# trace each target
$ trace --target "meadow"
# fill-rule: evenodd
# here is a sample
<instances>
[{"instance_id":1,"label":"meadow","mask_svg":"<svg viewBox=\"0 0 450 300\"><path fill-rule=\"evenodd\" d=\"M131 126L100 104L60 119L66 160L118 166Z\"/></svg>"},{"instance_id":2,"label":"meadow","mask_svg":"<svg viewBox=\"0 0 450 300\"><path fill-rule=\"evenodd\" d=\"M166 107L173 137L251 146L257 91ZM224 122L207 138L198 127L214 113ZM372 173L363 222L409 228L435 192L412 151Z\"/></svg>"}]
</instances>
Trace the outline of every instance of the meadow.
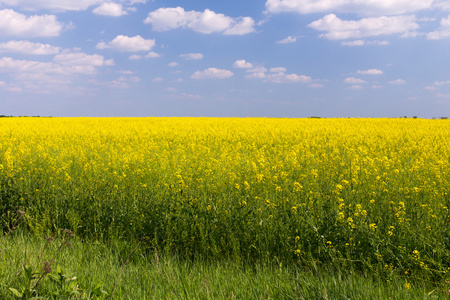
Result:
<instances>
[{"instance_id":1,"label":"meadow","mask_svg":"<svg viewBox=\"0 0 450 300\"><path fill-rule=\"evenodd\" d=\"M68 229L83 241L106 243L116 241L133 243L139 240L142 253L157 253L185 261L234 262L252 266L266 264L293 266L305 271L332 268L371 276L384 282L400 277L406 282L422 281L437 285L450 280L450 122L445 120L403 119L283 119L159 118L2 118L0 124L0 220L4 235L18 218L16 210L24 212L22 230L34 237L55 236L60 229Z\"/></svg>"}]
</instances>

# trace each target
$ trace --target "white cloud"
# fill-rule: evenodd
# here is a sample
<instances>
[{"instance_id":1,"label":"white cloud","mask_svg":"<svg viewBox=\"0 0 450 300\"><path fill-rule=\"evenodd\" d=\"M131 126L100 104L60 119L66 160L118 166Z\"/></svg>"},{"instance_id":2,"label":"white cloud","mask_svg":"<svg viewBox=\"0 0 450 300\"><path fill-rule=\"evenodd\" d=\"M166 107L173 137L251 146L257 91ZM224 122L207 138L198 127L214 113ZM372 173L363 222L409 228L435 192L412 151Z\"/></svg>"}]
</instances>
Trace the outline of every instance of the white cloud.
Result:
<instances>
[{"instance_id":1,"label":"white cloud","mask_svg":"<svg viewBox=\"0 0 450 300\"><path fill-rule=\"evenodd\" d=\"M122 4L110 2L105 2L93 10L93 13L100 15L114 16L118 17L119 16L125 15L128 13L124 10L123 9Z\"/></svg>"},{"instance_id":2,"label":"white cloud","mask_svg":"<svg viewBox=\"0 0 450 300\"><path fill-rule=\"evenodd\" d=\"M256 67L252 64L243 60L236 60L233 66L236 68L246 69L246 72L251 74L246 75L245 78L250 79L260 79L265 82L282 83L296 82L307 83L312 81L312 78L308 76L295 74L286 74L287 69L283 67L278 67L270 68L270 73L268 74L267 68L263 67Z\"/></svg>"},{"instance_id":3,"label":"white cloud","mask_svg":"<svg viewBox=\"0 0 450 300\"><path fill-rule=\"evenodd\" d=\"M406 81L402 79L399 79L391 81L390 80L389 84L396 85L402 85L406 83Z\"/></svg>"},{"instance_id":4,"label":"white cloud","mask_svg":"<svg viewBox=\"0 0 450 300\"><path fill-rule=\"evenodd\" d=\"M103 0L79 0L75 1L71 0L13 0L0 0L0 4L4 4L10 6L17 6L23 9L30 10L46 9L56 11L61 11L74 10L76 11L85 10L89 7L103 2Z\"/></svg>"},{"instance_id":5,"label":"white cloud","mask_svg":"<svg viewBox=\"0 0 450 300\"><path fill-rule=\"evenodd\" d=\"M141 55L133 54L131 55L130 55L128 59L131 60L139 60L143 57Z\"/></svg>"},{"instance_id":6,"label":"white cloud","mask_svg":"<svg viewBox=\"0 0 450 300\"><path fill-rule=\"evenodd\" d=\"M202 71L196 71L191 77L191 78L196 79L205 79L209 78L218 79L224 79L232 77L234 75L232 71L221 69L213 68L209 68Z\"/></svg>"},{"instance_id":7,"label":"white cloud","mask_svg":"<svg viewBox=\"0 0 450 300\"><path fill-rule=\"evenodd\" d=\"M267 72L267 69L264 67L256 67L248 69L247 68L247 72L252 73L263 73Z\"/></svg>"},{"instance_id":8,"label":"white cloud","mask_svg":"<svg viewBox=\"0 0 450 300\"><path fill-rule=\"evenodd\" d=\"M2 81L0 81L0 87L2 87L6 86L6 82Z\"/></svg>"},{"instance_id":9,"label":"white cloud","mask_svg":"<svg viewBox=\"0 0 450 300\"><path fill-rule=\"evenodd\" d=\"M297 38L296 37L288 36L288 37L282 40L276 42L276 43L281 44L285 44L292 43L296 42Z\"/></svg>"},{"instance_id":10,"label":"white cloud","mask_svg":"<svg viewBox=\"0 0 450 300\"><path fill-rule=\"evenodd\" d=\"M175 62L171 62L167 65L170 67L175 67L179 66L179 63Z\"/></svg>"},{"instance_id":11,"label":"white cloud","mask_svg":"<svg viewBox=\"0 0 450 300\"><path fill-rule=\"evenodd\" d=\"M383 71L378 69L370 69L368 70L358 70L357 72L358 74L369 75L379 75L383 74Z\"/></svg>"},{"instance_id":12,"label":"white cloud","mask_svg":"<svg viewBox=\"0 0 450 300\"><path fill-rule=\"evenodd\" d=\"M366 45L366 41L364 40L353 40L355 41L350 41L342 42L341 45L346 46L362 46Z\"/></svg>"},{"instance_id":13,"label":"white cloud","mask_svg":"<svg viewBox=\"0 0 450 300\"><path fill-rule=\"evenodd\" d=\"M251 63L247 62L244 60L238 60L232 65L236 68L242 68L246 69L253 68L253 65Z\"/></svg>"},{"instance_id":14,"label":"white cloud","mask_svg":"<svg viewBox=\"0 0 450 300\"><path fill-rule=\"evenodd\" d=\"M187 93L183 93L180 95L182 98L195 99L202 99L204 98L200 95L193 94Z\"/></svg>"},{"instance_id":15,"label":"white cloud","mask_svg":"<svg viewBox=\"0 0 450 300\"><path fill-rule=\"evenodd\" d=\"M245 78L250 79L265 79L266 77L266 73L262 72L254 72L249 75L246 75Z\"/></svg>"},{"instance_id":16,"label":"white cloud","mask_svg":"<svg viewBox=\"0 0 450 300\"><path fill-rule=\"evenodd\" d=\"M50 0L0 0L0 5L13 6L19 7L25 10L38 10L42 9L59 12L68 11L82 11L87 9L92 6L97 5L101 5L105 3L112 3L111 0ZM146 3L146 0L119 0L114 2L119 2L127 5L142 4Z\"/></svg>"},{"instance_id":17,"label":"white cloud","mask_svg":"<svg viewBox=\"0 0 450 300\"><path fill-rule=\"evenodd\" d=\"M437 0L435 1L434 2L434 7L448 11L450 10L450 2L447 0Z\"/></svg>"},{"instance_id":18,"label":"white cloud","mask_svg":"<svg viewBox=\"0 0 450 300\"><path fill-rule=\"evenodd\" d=\"M314 88L320 88L324 87L324 85L319 83L313 83L309 85L309 87Z\"/></svg>"},{"instance_id":19,"label":"white cloud","mask_svg":"<svg viewBox=\"0 0 450 300\"><path fill-rule=\"evenodd\" d=\"M107 43L101 42L96 45L96 49L110 49L116 51L126 52L149 51L155 44L155 39L147 39L149 40L143 38L139 35L133 36L135 37L130 37L122 35L119 35L111 41Z\"/></svg>"},{"instance_id":20,"label":"white cloud","mask_svg":"<svg viewBox=\"0 0 450 300\"><path fill-rule=\"evenodd\" d=\"M185 59L188 60L199 60L203 58L203 54L199 53L189 53L187 54L181 54L180 57Z\"/></svg>"},{"instance_id":21,"label":"white cloud","mask_svg":"<svg viewBox=\"0 0 450 300\"><path fill-rule=\"evenodd\" d=\"M111 66L115 64L113 59L106 60L103 56L97 54L91 55L86 54L81 52L75 53L65 53L57 55L54 57L53 61L62 65L85 66Z\"/></svg>"},{"instance_id":22,"label":"white cloud","mask_svg":"<svg viewBox=\"0 0 450 300\"><path fill-rule=\"evenodd\" d=\"M365 1L359 0L266 0L266 11L270 13L295 12L300 14L304 14L326 12L333 12L356 13L362 15L395 15L418 11L424 9L430 8L435 0L369 0Z\"/></svg>"},{"instance_id":23,"label":"white cloud","mask_svg":"<svg viewBox=\"0 0 450 300\"><path fill-rule=\"evenodd\" d=\"M130 75L134 74L133 71L127 70L120 70L122 71L118 71L116 72L122 74L126 75Z\"/></svg>"},{"instance_id":24,"label":"white cloud","mask_svg":"<svg viewBox=\"0 0 450 300\"><path fill-rule=\"evenodd\" d=\"M0 72L5 72L17 79L31 79L38 80L49 75L56 75L58 76L63 75L86 74L94 74L96 71L93 65L72 65L66 64L66 65L53 62L41 62L25 60L15 60L10 57L4 57L0 59Z\"/></svg>"},{"instance_id":25,"label":"white cloud","mask_svg":"<svg viewBox=\"0 0 450 300\"><path fill-rule=\"evenodd\" d=\"M450 15L446 18L441 19L440 25L441 25L439 29L433 32L427 34L427 38L430 39L435 40L439 39L446 38L450 37Z\"/></svg>"},{"instance_id":26,"label":"white cloud","mask_svg":"<svg viewBox=\"0 0 450 300\"><path fill-rule=\"evenodd\" d=\"M415 16L398 16L388 17L384 16L376 18L367 18L356 21L350 21L342 20L332 13L322 18L309 24L308 27L321 31L325 31L328 32L319 36L332 40L333 40L368 37L374 36L409 33L419 28L419 26L415 21Z\"/></svg>"},{"instance_id":27,"label":"white cloud","mask_svg":"<svg viewBox=\"0 0 450 300\"><path fill-rule=\"evenodd\" d=\"M311 77L303 75L291 74L286 74L282 72L278 72L280 73L269 74L265 76L265 81L267 81L277 83L285 83L294 82L307 83L312 81Z\"/></svg>"},{"instance_id":28,"label":"white cloud","mask_svg":"<svg viewBox=\"0 0 450 300\"><path fill-rule=\"evenodd\" d=\"M23 54L42 55L47 55L56 54L60 53L61 49L60 47L55 47L48 44L35 43L28 41L10 41L6 43L0 43L0 53L4 53L6 52Z\"/></svg>"},{"instance_id":29,"label":"white cloud","mask_svg":"<svg viewBox=\"0 0 450 300\"><path fill-rule=\"evenodd\" d=\"M44 15L40 16L36 15L28 17L22 14L18 13L11 9L0 10L0 36L29 37L54 37L59 36L63 28L63 24L57 21L56 15Z\"/></svg>"},{"instance_id":30,"label":"white cloud","mask_svg":"<svg viewBox=\"0 0 450 300\"><path fill-rule=\"evenodd\" d=\"M307 83L312 81L311 77L303 75L291 74L285 74L284 72L272 73L268 74L264 72L253 72L249 75L245 76L247 79L261 79L265 81L265 82L282 83L293 83L298 82L303 83Z\"/></svg>"},{"instance_id":31,"label":"white cloud","mask_svg":"<svg viewBox=\"0 0 450 300\"><path fill-rule=\"evenodd\" d=\"M161 55L157 53L153 52L149 52L145 57L146 58L157 58L161 57Z\"/></svg>"},{"instance_id":32,"label":"white cloud","mask_svg":"<svg viewBox=\"0 0 450 300\"><path fill-rule=\"evenodd\" d=\"M128 0L130 5L137 4L144 4L148 1L146 0Z\"/></svg>"},{"instance_id":33,"label":"white cloud","mask_svg":"<svg viewBox=\"0 0 450 300\"><path fill-rule=\"evenodd\" d=\"M287 69L283 67L277 67L275 68L270 68L270 72L283 73L287 71Z\"/></svg>"},{"instance_id":34,"label":"white cloud","mask_svg":"<svg viewBox=\"0 0 450 300\"><path fill-rule=\"evenodd\" d=\"M446 80L448 81L438 81L434 82L432 86L428 86L424 88L424 89L432 91L435 90L439 90L440 86L446 85L450 84L450 80Z\"/></svg>"},{"instance_id":35,"label":"white cloud","mask_svg":"<svg viewBox=\"0 0 450 300\"><path fill-rule=\"evenodd\" d=\"M363 86L355 84L355 85L350 86L348 89L351 90L359 90L363 89Z\"/></svg>"},{"instance_id":36,"label":"white cloud","mask_svg":"<svg viewBox=\"0 0 450 300\"><path fill-rule=\"evenodd\" d=\"M437 86L438 86L450 84L450 80L446 81L437 81L433 84Z\"/></svg>"},{"instance_id":37,"label":"white cloud","mask_svg":"<svg viewBox=\"0 0 450 300\"><path fill-rule=\"evenodd\" d=\"M254 20L249 17L232 18L223 14L218 14L208 9L203 12L191 11L186 11L181 7L174 8L160 8L148 14L148 16L144 21L145 24L151 24L154 31L165 31L178 28L188 28L201 33L209 34L215 32L222 32L228 35L241 35L254 32Z\"/></svg>"},{"instance_id":38,"label":"white cloud","mask_svg":"<svg viewBox=\"0 0 450 300\"><path fill-rule=\"evenodd\" d=\"M344 82L350 84L360 84L365 83L365 81L361 79L352 77L349 77L345 79Z\"/></svg>"},{"instance_id":39,"label":"white cloud","mask_svg":"<svg viewBox=\"0 0 450 300\"><path fill-rule=\"evenodd\" d=\"M154 78L152 81L155 82L162 82L163 80L163 78L159 77Z\"/></svg>"},{"instance_id":40,"label":"white cloud","mask_svg":"<svg viewBox=\"0 0 450 300\"><path fill-rule=\"evenodd\" d=\"M255 32L255 31L254 27L255 23L253 19L249 17L240 17L242 18L235 19L232 24L231 27L226 30L225 30L224 34L227 35L244 35L246 34Z\"/></svg>"},{"instance_id":41,"label":"white cloud","mask_svg":"<svg viewBox=\"0 0 450 300\"><path fill-rule=\"evenodd\" d=\"M109 81L99 82L96 80L91 80L91 83L99 85L106 86L112 88L118 88L123 89L130 88L131 84L135 84L141 82L141 78L137 76L125 77L127 76L122 76L112 81Z\"/></svg>"},{"instance_id":42,"label":"white cloud","mask_svg":"<svg viewBox=\"0 0 450 300\"><path fill-rule=\"evenodd\" d=\"M359 40L356 40L352 41L346 41L341 43L341 45L346 46L357 46L374 45L383 46L391 44L390 43L390 42L385 40L383 41L374 40L374 41Z\"/></svg>"},{"instance_id":43,"label":"white cloud","mask_svg":"<svg viewBox=\"0 0 450 300\"><path fill-rule=\"evenodd\" d=\"M30 90L37 93L47 93L53 90L61 91L71 83L73 77L80 75L95 75L97 72L97 67L106 66L113 64L113 60L105 60L102 56L96 55L88 55L84 53L64 53L56 56L52 62L43 62L27 60L16 60L10 57L4 57L0 58L0 73L6 73L12 79L10 87L19 90Z\"/></svg>"}]
</instances>

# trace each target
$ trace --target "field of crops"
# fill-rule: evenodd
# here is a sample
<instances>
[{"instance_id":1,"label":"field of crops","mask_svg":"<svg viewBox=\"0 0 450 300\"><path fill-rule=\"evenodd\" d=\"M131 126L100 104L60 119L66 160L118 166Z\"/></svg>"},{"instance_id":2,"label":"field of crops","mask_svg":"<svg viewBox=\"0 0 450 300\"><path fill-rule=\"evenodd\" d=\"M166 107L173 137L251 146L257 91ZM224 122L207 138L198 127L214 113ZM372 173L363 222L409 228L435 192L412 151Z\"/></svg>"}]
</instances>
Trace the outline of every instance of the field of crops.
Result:
<instances>
[{"instance_id":1,"label":"field of crops","mask_svg":"<svg viewBox=\"0 0 450 300\"><path fill-rule=\"evenodd\" d=\"M397 119L261 119L165 118L4 118L0 120L0 225L5 228L12 218L10 211L23 210L27 214L26 227L37 235L45 235L64 227L72 230L77 236L88 239L142 239L150 248L191 258L225 258L255 261L266 260L303 265L337 264L371 271L381 275L396 271L406 275L419 273L434 278L450 276L450 122L445 120Z\"/></svg>"}]
</instances>

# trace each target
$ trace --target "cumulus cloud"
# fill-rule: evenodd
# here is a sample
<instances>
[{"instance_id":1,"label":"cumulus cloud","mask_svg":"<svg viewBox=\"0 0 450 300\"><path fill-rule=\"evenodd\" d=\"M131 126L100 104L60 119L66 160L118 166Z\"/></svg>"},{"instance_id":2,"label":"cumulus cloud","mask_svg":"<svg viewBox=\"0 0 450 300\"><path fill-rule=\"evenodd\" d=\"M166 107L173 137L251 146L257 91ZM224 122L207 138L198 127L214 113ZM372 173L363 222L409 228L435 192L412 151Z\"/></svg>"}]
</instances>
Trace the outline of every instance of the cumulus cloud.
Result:
<instances>
[{"instance_id":1,"label":"cumulus cloud","mask_svg":"<svg viewBox=\"0 0 450 300\"><path fill-rule=\"evenodd\" d=\"M0 10L0 36L29 37L58 37L63 29L63 24L58 21L55 15L44 15L40 16L36 15L28 17L22 14L18 13L11 9Z\"/></svg>"},{"instance_id":2,"label":"cumulus cloud","mask_svg":"<svg viewBox=\"0 0 450 300\"><path fill-rule=\"evenodd\" d=\"M155 52L150 52L144 57L147 58L157 58L161 57L161 55Z\"/></svg>"},{"instance_id":3,"label":"cumulus cloud","mask_svg":"<svg viewBox=\"0 0 450 300\"><path fill-rule=\"evenodd\" d=\"M215 79L224 79L232 77L234 75L232 71L222 69L214 68L209 68L202 71L196 71L191 77L191 78L196 79L206 79L210 78Z\"/></svg>"},{"instance_id":4,"label":"cumulus cloud","mask_svg":"<svg viewBox=\"0 0 450 300\"><path fill-rule=\"evenodd\" d=\"M439 39L446 38L450 37L450 15L446 18L441 19L440 25L441 25L439 29L437 30L427 34L427 38L430 39L435 40Z\"/></svg>"},{"instance_id":5,"label":"cumulus cloud","mask_svg":"<svg viewBox=\"0 0 450 300\"><path fill-rule=\"evenodd\" d=\"M318 83L313 83L308 85L310 86L308 87L315 88L323 88L324 86L324 84Z\"/></svg>"},{"instance_id":6,"label":"cumulus cloud","mask_svg":"<svg viewBox=\"0 0 450 300\"><path fill-rule=\"evenodd\" d=\"M396 80L390 81L389 84L394 85L402 85L406 83L406 81L402 79L398 79Z\"/></svg>"},{"instance_id":7,"label":"cumulus cloud","mask_svg":"<svg viewBox=\"0 0 450 300\"><path fill-rule=\"evenodd\" d=\"M278 67L274 68L270 68L270 72L274 72L278 73L282 72L283 73L287 71L287 69L283 67Z\"/></svg>"},{"instance_id":8,"label":"cumulus cloud","mask_svg":"<svg viewBox=\"0 0 450 300\"><path fill-rule=\"evenodd\" d=\"M267 72L267 69L264 67L256 67L248 69L247 68L247 72L252 73L263 73Z\"/></svg>"},{"instance_id":9,"label":"cumulus cloud","mask_svg":"<svg viewBox=\"0 0 450 300\"><path fill-rule=\"evenodd\" d=\"M257 79L262 80L265 82L282 83L297 82L304 83L308 83L312 81L312 78L308 76L295 74L286 74L287 69L283 67L278 67L270 68L268 74L268 69L264 67L260 66L255 66L251 63L244 60L236 60L233 66L236 68L246 69L246 73L250 73L244 77L250 79Z\"/></svg>"},{"instance_id":10,"label":"cumulus cloud","mask_svg":"<svg viewBox=\"0 0 450 300\"><path fill-rule=\"evenodd\" d=\"M170 67L175 67L179 66L179 63L178 63L174 61L175 62L171 62L167 65Z\"/></svg>"},{"instance_id":11,"label":"cumulus cloud","mask_svg":"<svg viewBox=\"0 0 450 300\"><path fill-rule=\"evenodd\" d=\"M132 37L121 35L119 35L111 41L107 43L101 42L96 45L96 49L110 49L115 51L126 52L149 51L155 44L155 39L144 39L139 35Z\"/></svg>"},{"instance_id":12,"label":"cumulus cloud","mask_svg":"<svg viewBox=\"0 0 450 300\"><path fill-rule=\"evenodd\" d=\"M0 43L0 53L17 53L21 54L42 55L49 55L56 54L60 53L61 49L60 47L55 47L48 44L35 43L28 41L10 41L5 43Z\"/></svg>"},{"instance_id":13,"label":"cumulus cloud","mask_svg":"<svg viewBox=\"0 0 450 300\"><path fill-rule=\"evenodd\" d=\"M203 54L199 53L189 53L187 54L181 54L180 57L185 59L188 60L199 60L203 58Z\"/></svg>"},{"instance_id":14,"label":"cumulus cloud","mask_svg":"<svg viewBox=\"0 0 450 300\"><path fill-rule=\"evenodd\" d=\"M130 55L128 59L131 60L139 60L143 57L141 55L133 54L131 55Z\"/></svg>"},{"instance_id":15,"label":"cumulus cloud","mask_svg":"<svg viewBox=\"0 0 450 300\"><path fill-rule=\"evenodd\" d=\"M10 57L4 57L0 58L0 73L6 73L12 80L10 86L20 90L31 90L38 93L45 93L54 90L62 90L70 84L73 78L79 75L93 75L97 74L97 68L103 66L108 66L114 63L112 60L107 60L99 55L90 55L83 53L64 53L57 55L51 62L44 62L29 60L17 60Z\"/></svg>"},{"instance_id":16,"label":"cumulus cloud","mask_svg":"<svg viewBox=\"0 0 450 300\"><path fill-rule=\"evenodd\" d=\"M358 74L369 75L379 75L383 74L383 71L378 69L370 69L368 70L358 70L357 72Z\"/></svg>"},{"instance_id":17,"label":"cumulus cloud","mask_svg":"<svg viewBox=\"0 0 450 300\"><path fill-rule=\"evenodd\" d=\"M87 9L95 5L102 5L105 3L112 3L111 0L51 0L0 0L0 5L15 6L25 10L38 10L42 9L59 12L68 11L82 11ZM118 2L128 5L141 4L146 3L146 0L118 0Z\"/></svg>"},{"instance_id":18,"label":"cumulus cloud","mask_svg":"<svg viewBox=\"0 0 450 300\"><path fill-rule=\"evenodd\" d=\"M244 35L250 33L255 32L254 26L255 24L254 20L250 17L241 17L237 19L234 19L232 24L231 27L224 31L225 36L226 35Z\"/></svg>"},{"instance_id":19,"label":"cumulus cloud","mask_svg":"<svg viewBox=\"0 0 450 300\"><path fill-rule=\"evenodd\" d=\"M354 0L267 0L265 5L266 7L266 12L271 13L293 12L303 14L326 12L333 12L355 13L363 15L394 15L407 13L429 8L431 8L433 4L434 0L398 0L394 1L390 0L372 0L368 1Z\"/></svg>"},{"instance_id":20,"label":"cumulus cloud","mask_svg":"<svg viewBox=\"0 0 450 300\"><path fill-rule=\"evenodd\" d=\"M276 42L276 43L281 44L285 44L292 43L296 42L297 38L295 37L289 36L286 38L281 40Z\"/></svg>"},{"instance_id":21,"label":"cumulus cloud","mask_svg":"<svg viewBox=\"0 0 450 300\"><path fill-rule=\"evenodd\" d=\"M354 85L353 85L347 88L347 89L352 90L359 90L363 89L363 86L356 84Z\"/></svg>"},{"instance_id":22,"label":"cumulus cloud","mask_svg":"<svg viewBox=\"0 0 450 300\"><path fill-rule=\"evenodd\" d=\"M450 84L450 80L446 80L448 81L438 81L434 82L434 85L439 86Z\"/></svg>"},{"instance_id":23,"label":"cumulus cloud","mask_svg":"<svg viewBox=\"0 0 450 300\"><path fill-rule=\"evenodd\" d=\"M123 9L122 4L110 2L105 2L93 10L93 13L100 15L114 16L118 17L119 16L125 15L128 13Z\"/></svg>"},{"instance_id":24,"label":"cumulus cloud","mask_svg":"<svg viewBox=\"0 0 450 300\"><path fill-rule=\"evenodd\" d=\"M390 43L390 42L385 40L383 41L374 40L374 41L359 40L356 40L352 41L345 41L341 43L341 45L346 46L352 46L350 47L358 46L375 45L382 46L389 45Z\"/></svg>"},{"instance_id":25,"label":"cumulus cloud","mask_svg":"<svg viewBox=\"0 0 450 300\"><path fill-rule=\"evenodd\" d=\"M350 84L360 84L365 83L365 81L361 79L352 77L349 77L345 79L344 82Z\"/></svg>"},{"instance_id":26,"label":"cumulus cloud","mask_svg":"<svg viewBox=\"0 0 450 300\"><path fill-rule=\"evenodd\" d=\"M246 69L253 68L253 65L251 63L247 62L244 60L238 60L232 65L236 68L241 68Z\"/></svg>"},{"instance_id":27,"label":"cumulus cloud","mask_svg":"<svg viewBox=\"0 0 450 300\"><path fill-rule=\"evenodd\" d=\"M352 21L342 20L332 13L322 18L309 24L308 27L321 31L324 31L328 32L319 36L332 40L347 39L396 34L406 34L412 32L420 27L415 21L415 16L400 16L386 17L386 16L375 18L367 18L356 21Z\"/></svg>"},{"instance_id":28,"label":"cumulus cloud","mask_svg":"<svg viewBox=\"0 0 450 300\"><path fill-rule=\"evenodd\" d=\"M85 74L94 74L95 70L94 66L90 65L63 65L58 63L52 62L41 62L25 60L16 60L10 57L4 57L0 59L0 72L5 72L16 78L16 79L21 78L21 79L26 78L28 79L33 78L37 79L44 75L52 74L53 75L62 75Z\"/></svg>"},{"instance_id":29,"label":"cumulus cloud","mask_svg":"<svg viewBox=\"0 0 450 300\"><path fill-rule=\"evenodd\" d=\"M283 72L280 72L276 73L268 74L264 77L265 81L267 81L277 83L286 83L293 82L308 83L312 81L312 78L308 76L303 75L291 74L286 74Z\"/></svg>"},{"instance_id":30,"label":"cumulus cloud","mask_svg":"<svg viewBox=\"0 0 450 300\"><path fill-rule=\"evenodd\" d=\"M73 53L65 53L57 55L54 57L53 61L62 65L85 66L111 66L115 64L113 59L106 60L103 56L97 54L89 55L85 53L79 52Z\"/></svg>"},{"instance_id":31,"label":"cumulus cloud","mask_svg":"<svg viewBox=\"0 0 450 300\"><path fill-rule=\"evenodd\" d=\"M151 24L154 31L165 31L178 28L188 28L201 33L209 34L215 32L221 32L228 35L241 35L250 33L255 31L254 26L254 19L247 17L233 18L225 15L216 13L208 9L202 12L192 11L186 11L181 7L177 7L173 8L161 8L149 13L147 18L144 21L145 24Z\"/></svg>"},{"instance_id":32,"label":"cumulus cloud","mask_svg":"<svg viewBox=\"0 0 450 300\"><path fill-rule=\"evenodd\" d=\"M16 6L27 10L31 10L46 9L56 11L64 11L71 10L78 11L85 10L91 6L104 2L101 0L79 0L75 1L71 0L47 0L43 1L35 0L0 0L0 4L4 4L10 6Z\"/></svg>"}]
</instances>

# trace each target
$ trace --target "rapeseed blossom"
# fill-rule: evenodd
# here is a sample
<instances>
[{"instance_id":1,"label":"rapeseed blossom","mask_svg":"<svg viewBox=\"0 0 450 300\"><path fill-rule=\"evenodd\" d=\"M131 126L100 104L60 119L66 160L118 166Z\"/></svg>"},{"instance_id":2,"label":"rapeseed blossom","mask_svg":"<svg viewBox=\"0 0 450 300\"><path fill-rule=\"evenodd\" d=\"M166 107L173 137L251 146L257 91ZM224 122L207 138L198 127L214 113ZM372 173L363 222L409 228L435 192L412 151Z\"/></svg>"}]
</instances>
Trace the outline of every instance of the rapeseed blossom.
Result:
<instances>
[{"instance_id":1,"label":"rapeseed blossom","mask_svg":"<svg viewBox=\"0 0 450 300\"><path fill-rule=\"evenodd\" d=\"M407 269L424 268L447 271L449 254L446 239L449 235L448 202L450 182L450 123L445 120L381 119L288 119L152 118L1 118L0 123L0 182L2 190L2 204L26 211L28 226L38 235L56 228L70 228L79 235L107 238L110 234L126 237L143 237L155 247L164 247L171 251L212 256L231 255L260 259L266 255L303 262L310 256L317 260L327 260L336 257L379 264L385 270L403 267ZM398 256L406 260L397 263ZM423 242L424 231L428 240Z\"/></svg>"}]
</instances>

